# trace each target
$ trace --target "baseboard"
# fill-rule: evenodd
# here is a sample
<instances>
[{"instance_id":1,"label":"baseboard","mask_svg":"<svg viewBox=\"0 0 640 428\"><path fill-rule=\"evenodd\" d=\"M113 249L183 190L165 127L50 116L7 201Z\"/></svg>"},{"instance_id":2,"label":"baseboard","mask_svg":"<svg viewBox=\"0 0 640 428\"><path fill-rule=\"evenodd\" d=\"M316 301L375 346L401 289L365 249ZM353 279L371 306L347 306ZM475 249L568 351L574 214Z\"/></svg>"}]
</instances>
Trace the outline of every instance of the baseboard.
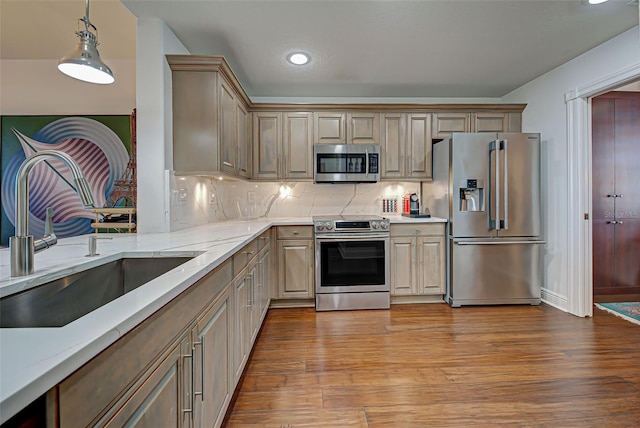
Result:
<instances>
[{"instance_id":1,"label":"baseboard","mask_svg":"<svg viewBox=\"0 0 640 428\"><path fill-rule=\"evenodd\" d=\"M415 296L391 296L391 304L401 304L424 303L444 303L442 295L417 295Z\"/></svg>"},{"instance_id":2,"label":"baseboard","mask_svg":"<svg viewBox=\"0 0 640 428\"><path fill-rule=\"evenodd\" d=\"M568 312L568 302L566 296L562 296L548 289L542 288L541 291L541 299L544 303L554 307L564 312Z\"/></svg>"}]
</instances>

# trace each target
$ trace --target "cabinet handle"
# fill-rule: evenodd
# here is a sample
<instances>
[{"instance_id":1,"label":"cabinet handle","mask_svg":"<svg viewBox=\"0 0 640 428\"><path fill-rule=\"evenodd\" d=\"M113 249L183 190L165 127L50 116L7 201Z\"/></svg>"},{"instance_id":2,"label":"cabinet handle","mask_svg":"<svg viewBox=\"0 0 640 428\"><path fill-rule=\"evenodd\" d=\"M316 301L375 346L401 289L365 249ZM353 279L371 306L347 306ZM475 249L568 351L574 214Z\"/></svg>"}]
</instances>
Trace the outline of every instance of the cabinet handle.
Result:
<instances>
[{"instance_id":1,"label":"cabinet handle","mask_svg":"<svg viewBox=\"0 0 640 428\"><path fill-rule=\"evenodd\" d=\"M189 409L183 409L184 414L185 413L191 413L191 417L193 420L194 398L194 376L195 378L194 369L194 363L193 365L194 357L193 352L194 348L192 346L191 353L192 354L187 354L183 355L183 359L191 358L191 388L190 399L191 405Z\"/></svg>"},{"instance_id":2,"label":"cabinet handle","mask_svg":"<svg viewBox=\"0 0 640 428\"><path fill-rule=\"evenodd\" d=\"M618 222L614 220L615 221L607 221L607 224L614 224L614 225L618 223Z\"/></svg>"},{"instance_id":3,"label":"cabinet handle","mask_svg":"<svg viewBox=\"0 0 640 428\"><path fill-rule=\"evenodd\" d=\"M192 354L196 346L201 346L201 392L195 392L195 384L192 385L193 391L193 398L198 395L201 396L201 401L204 401L204 397L205 375L205 338L203 335L200 339L200 342L193 342ZM196 360L191 360L194 361Z\"/></svg>"},{"instance_id":4,"label":"cabinet handle","mask_svg":"<svg viewBox=\"0 0 640 428\"><path fill-rule=\"evenodd\" d=\"M293 231L292 234L294 235L298 235L299 233L299 231Z\"/></svg>"},{"instance_id":5,"label":"cabinet handle","mask_svg":"<svg viewBox=\"0 0 640 428\"><path fill-rule=\"evenodd\" d=\"M617 221L617 224L623 224L623 221Z\"/></svg>"}]
</instances>

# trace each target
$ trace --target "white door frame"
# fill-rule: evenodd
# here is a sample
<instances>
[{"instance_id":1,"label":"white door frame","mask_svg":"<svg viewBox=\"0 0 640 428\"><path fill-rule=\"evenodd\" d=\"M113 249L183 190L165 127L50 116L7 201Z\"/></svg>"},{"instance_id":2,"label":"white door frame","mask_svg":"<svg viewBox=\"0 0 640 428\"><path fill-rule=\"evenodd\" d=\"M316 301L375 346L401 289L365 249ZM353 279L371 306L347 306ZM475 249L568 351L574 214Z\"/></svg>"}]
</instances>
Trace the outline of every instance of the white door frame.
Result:
<instances>
[{"instance_id":1,"label":"white door frame","mask_svg":"<svg viewBox=\"0 0 640 428\"><path fill-rule=\"evenodd\" d=\"M592 276L592 164L591 157L592 151L591 128L591 98L595 96L636 80L640 79L640 62L590 83L569 91L565 95L567 118L567 140L568 206L568 246L568 284L567 307L568 312L581 317L593 315Z\"/></svg>"}]
</instances>

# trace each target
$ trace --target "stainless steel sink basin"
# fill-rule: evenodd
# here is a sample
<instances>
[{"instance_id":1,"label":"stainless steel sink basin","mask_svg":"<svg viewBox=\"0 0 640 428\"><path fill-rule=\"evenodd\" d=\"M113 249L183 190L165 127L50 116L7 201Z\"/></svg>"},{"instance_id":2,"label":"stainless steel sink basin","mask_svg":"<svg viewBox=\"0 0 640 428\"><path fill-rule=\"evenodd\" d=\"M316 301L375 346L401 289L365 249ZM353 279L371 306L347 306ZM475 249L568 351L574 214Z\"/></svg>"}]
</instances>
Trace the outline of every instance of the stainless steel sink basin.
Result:
<instances>
[{"instance_id":1,"label":"stainless steel sink basin","mask_svg":"<svg viewBox=\"0 0 640 428\"><path fill-rule=\"evenodd\" d=\"M81 272L71 274L67 276L22 292L0 298L0 328L53 327L61 327L118 298L193 258L194 257L156 257L152 258L124 258Z\"/></svg>"}]
</instances>

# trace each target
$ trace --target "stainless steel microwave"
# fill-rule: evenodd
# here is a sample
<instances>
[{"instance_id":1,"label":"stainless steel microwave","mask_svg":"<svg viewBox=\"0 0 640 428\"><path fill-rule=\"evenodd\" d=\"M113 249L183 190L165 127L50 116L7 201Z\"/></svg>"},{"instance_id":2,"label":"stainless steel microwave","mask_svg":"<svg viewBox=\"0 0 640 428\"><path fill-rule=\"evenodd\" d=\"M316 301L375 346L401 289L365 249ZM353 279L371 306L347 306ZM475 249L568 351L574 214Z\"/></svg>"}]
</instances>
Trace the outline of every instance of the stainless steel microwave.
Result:
<instances>
[{"instance_id":1,"label":"stainless steel microwave","mask_svg":"<svg viewBox=\"0 0 640 428\"><path fill-rule=\"evenodd\" d=\"M374 182L380 181L380 172L379 168L380 160L380 146L373 144L316 144L314 147L314 179L315 183Z\"/></svg>"}]
</instances>

